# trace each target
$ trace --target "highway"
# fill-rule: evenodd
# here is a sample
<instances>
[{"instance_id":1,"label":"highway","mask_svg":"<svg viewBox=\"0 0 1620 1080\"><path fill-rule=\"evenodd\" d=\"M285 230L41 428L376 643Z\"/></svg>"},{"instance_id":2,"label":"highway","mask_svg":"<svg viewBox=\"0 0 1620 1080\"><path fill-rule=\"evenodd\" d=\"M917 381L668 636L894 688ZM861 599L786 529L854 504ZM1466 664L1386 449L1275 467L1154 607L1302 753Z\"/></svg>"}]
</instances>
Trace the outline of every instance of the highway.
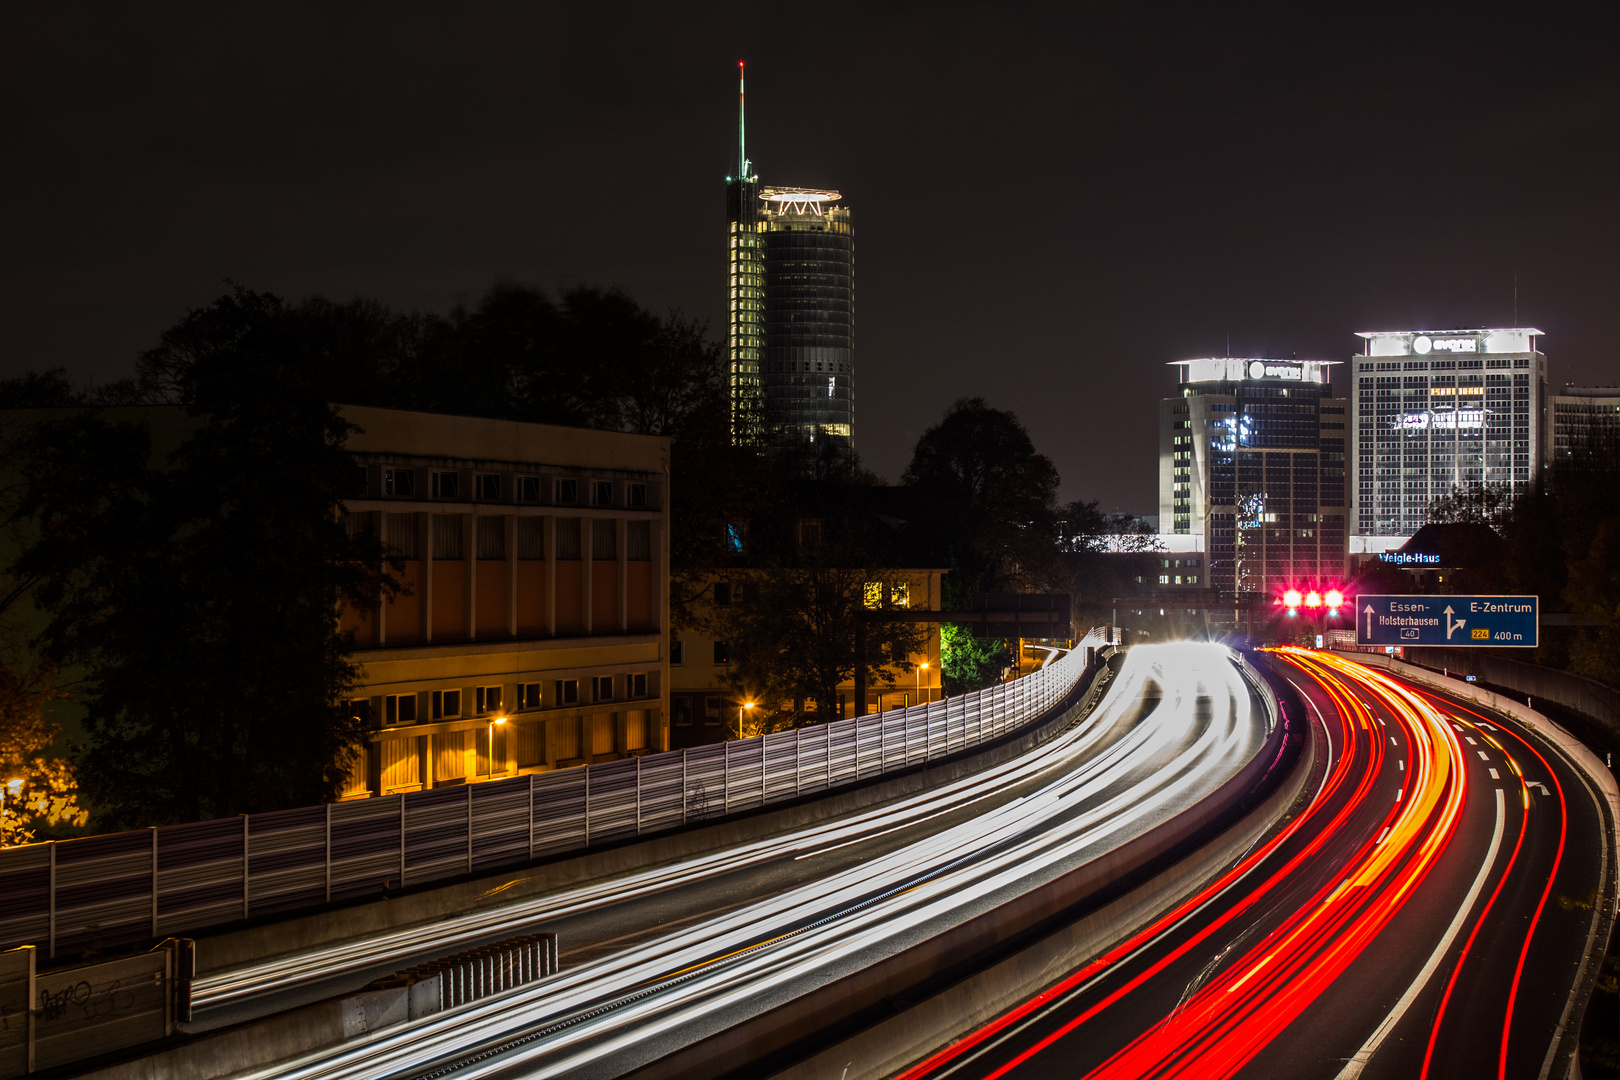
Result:
<instances>
[{"instance_id":1,"label":"highway","mask_svg":"<svg viewBox=\"0 0 1620 1080\"><path fill-rule=\"evenodd\" d=\"M922 796L727 852L529 901L504 912L508 922L568 934L568 919L619 915L620 930L629 929L630 899L687 913L564 967L561 975L262 1071L263 1076L322 1078L435 1075L448 1068L460 1076L616 1076L906 948L1080 866L1201 800L1242 770L1266 743L1271 721L1221 645L1181 643L1131 649L1112 688L1089 717L1031 753ZM774 866L783 878L695 917L674 895L690 887L712 902L732 874L757 878ZM328 962L356 963L323 951L283 960L275 978L308 977ZM210 988L217 998L255 975L240 972ZM410 950L424 943L372 942L365 947ZM439 943L462 928L441 924L434 928Z\"/></svg>"},{"instance_id":2,"label":"highway","mask_svg":"<svg viewBox=\"0 0 1620 1080\"><path fill-rule=\"evenodd\" d=\"M1309 801L1280 829L1217 880L1155 923L1049 988L902 1073L902 1080L990 1078L1301 1077L1393 1077L1540 1078L1565 1075L1584 959L1596 946L1605 899L1614 895L1613 837L1594 790L1551 745L1518 725L1329 654L1289 650L1276 653L1277 666L1303 695L1319 740Z\"/></svg>"}]
</instances>

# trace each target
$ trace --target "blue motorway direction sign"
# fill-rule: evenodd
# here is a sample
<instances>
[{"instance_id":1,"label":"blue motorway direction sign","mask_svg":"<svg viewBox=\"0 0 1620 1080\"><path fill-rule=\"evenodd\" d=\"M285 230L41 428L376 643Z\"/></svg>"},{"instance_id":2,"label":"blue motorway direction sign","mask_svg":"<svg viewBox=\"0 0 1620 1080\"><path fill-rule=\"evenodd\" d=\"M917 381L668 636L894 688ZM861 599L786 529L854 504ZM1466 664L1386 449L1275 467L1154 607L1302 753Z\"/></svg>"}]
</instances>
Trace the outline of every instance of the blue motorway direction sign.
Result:
<instances>
[{"instance_id":1,"label":"blue motorway direction sign","mask_svg":"<svg viewBox=\"0 0 1620 1080\"><path fill-rule=\"evenodd\" d=\"M1538 643L1539 609L1538 596L1414 596L1360 595L1355 600L1358 645L1536 647Z\"/></svg>"}]
</instances>

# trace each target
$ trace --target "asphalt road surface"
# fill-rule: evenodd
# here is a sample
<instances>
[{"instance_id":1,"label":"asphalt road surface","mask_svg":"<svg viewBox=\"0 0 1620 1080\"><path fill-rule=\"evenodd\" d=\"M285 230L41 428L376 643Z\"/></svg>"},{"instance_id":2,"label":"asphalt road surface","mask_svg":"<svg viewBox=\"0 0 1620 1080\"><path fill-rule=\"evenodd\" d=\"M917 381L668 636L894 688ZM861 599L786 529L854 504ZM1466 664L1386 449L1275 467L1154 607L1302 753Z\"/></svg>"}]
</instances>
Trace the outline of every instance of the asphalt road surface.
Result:
<instances>
[{"instance_id":1,"label":"asphalt road surface","mask_svg":"<svg viewBox=\"0 0 1620 1080\"><path fill-rule=\"evenodd\" d=\"M389 1028L265 1072L279 1077L476 1076L611 1076L656 1060L665 1053L897 952L1086 862L1175 813L1195 806L1250 761L1264 744L1271 725L1225 649L1216 645L1179 643L1133 648L1103 702L1083 722L1016 760L909 800L734 850L536 900L525 911L551 925L615 908L631 936L548 979L400 1027ZM717 910L657 927L657 919L630 919L618 900L639 889L655 904L682 888L759 873L771 864L791 880L719 904Z\"/></svg>"},{"instance_id":2,"label":"asphalt road surface","mask_svg":"<svg viewBox=\"0 0 1620 1080\"><path fill-rule=\"evenodd\" d=\"M1602 897L1614 895L1613 839L1590 784L1546 741L1513 723L1329 654L1286 651L1275 665L1305 695L1319 742L1308 800L1287 823L1211 886L1082 970L902 1074L904 1079L971 1078L1321 1077L1537 1078L1563 1075L1575 1042L1565 1031L1579 1022L1578 988L1585 958L1600 947Z\"/></svg>"}]
</instances>

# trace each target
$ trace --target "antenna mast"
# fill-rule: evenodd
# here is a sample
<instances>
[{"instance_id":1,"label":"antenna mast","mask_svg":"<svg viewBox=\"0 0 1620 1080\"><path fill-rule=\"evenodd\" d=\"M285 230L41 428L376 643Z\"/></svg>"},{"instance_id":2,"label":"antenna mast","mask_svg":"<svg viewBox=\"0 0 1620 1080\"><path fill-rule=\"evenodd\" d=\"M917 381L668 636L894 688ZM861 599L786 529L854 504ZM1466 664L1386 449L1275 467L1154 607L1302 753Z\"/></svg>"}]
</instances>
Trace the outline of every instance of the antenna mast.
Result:
<instances>
[{"instance_id":1,"label":"antenna mast","mask_svg":"<svg viewBox=\"0 0 1620 1080\"><path fill-rule=\"evenodd\" d=\"M749 162L746 157L745 142L745 63L739 59L739 122L738 126L739 144L739 171L738 176L741 181L749 178Z\"/></svg>"}]
</instances>

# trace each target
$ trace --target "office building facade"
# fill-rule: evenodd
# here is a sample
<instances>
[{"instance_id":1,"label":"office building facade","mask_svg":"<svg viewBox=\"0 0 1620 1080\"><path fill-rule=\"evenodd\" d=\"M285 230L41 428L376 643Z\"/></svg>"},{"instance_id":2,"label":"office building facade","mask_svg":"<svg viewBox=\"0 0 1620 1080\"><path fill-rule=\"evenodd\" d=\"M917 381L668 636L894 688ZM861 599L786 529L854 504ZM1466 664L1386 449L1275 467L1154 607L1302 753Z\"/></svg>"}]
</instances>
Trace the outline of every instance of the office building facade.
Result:
<instances>
[{"instance_id":1,"label":"office building facade","mask_svg":"<svg viewBox=\"0 0 1620 1080\"><path fill-rule=\"evenodd\" d=\"M358 427L345 444L357 463L360 491L344 505L347 526L375 534L393 552L404 590L369 612L344 608L339 626L353 637L358 677L351 704L370 728L344 794L353 798L471 783L668 749L668 441L662 438L535 424L343 405L343 416Z\"/></svg>"},{"instance_id":2,"label":"office building facade","mask_svg":"<svg viewBox=\"0 0 1620 1080\"><path fill-rule=\"evenodd\" d=\"M1620 440L1620 387L1582 387L1566 384L1559 393L1551 397L1552 431L1550 460L1567 459L1573 451L1589 443L1614 443Z\"/></svg>"},{"instance_id":3,"label":"office building facade","mask_svg":"<svg viewBox=\"0 0 1620 1080\"><path fill-rule=\"evenodd\" d=\"M1238 358L1204 358L1177 362L1178 393L1160 404L1160 533L1203 536L1201 567L1183 578L1230 598L1265 595L1285 585L1327 585L1337 582L1345 571L1348 491L1346 469L1348 401L1333 397L1328 362Z\"/></svg>"},{"instance_id":4,"label":"office building facade","mask_svg":"<svg viewBox=\"0 0 1620 1080\"><path fill-rule=\"evenodd\" d=\"M1460 488L1481 484L1521 486L1533 480L1546 457L1548 433L1547 360L1536 346L1537 328L1437 331L1363 332L1364 353L1353 358L1353 396L1355 528L1363 536L1408 537L1428 522L1429 506Z\"/></svg>"},{"instance_id":5,"label":"office building facade","mask_svg":"<svg viewBox=\"0 0 1620 1080\"><path fill-rule=\"evenodd\" d=\"M728 267L728 371L733 441L754 443L766 437L853 445L853 300L854 260L851 216L838 191L801 187L762 187L746 155L740 83L738 172L727 180Z\"/></svg>"}]
</instances>

